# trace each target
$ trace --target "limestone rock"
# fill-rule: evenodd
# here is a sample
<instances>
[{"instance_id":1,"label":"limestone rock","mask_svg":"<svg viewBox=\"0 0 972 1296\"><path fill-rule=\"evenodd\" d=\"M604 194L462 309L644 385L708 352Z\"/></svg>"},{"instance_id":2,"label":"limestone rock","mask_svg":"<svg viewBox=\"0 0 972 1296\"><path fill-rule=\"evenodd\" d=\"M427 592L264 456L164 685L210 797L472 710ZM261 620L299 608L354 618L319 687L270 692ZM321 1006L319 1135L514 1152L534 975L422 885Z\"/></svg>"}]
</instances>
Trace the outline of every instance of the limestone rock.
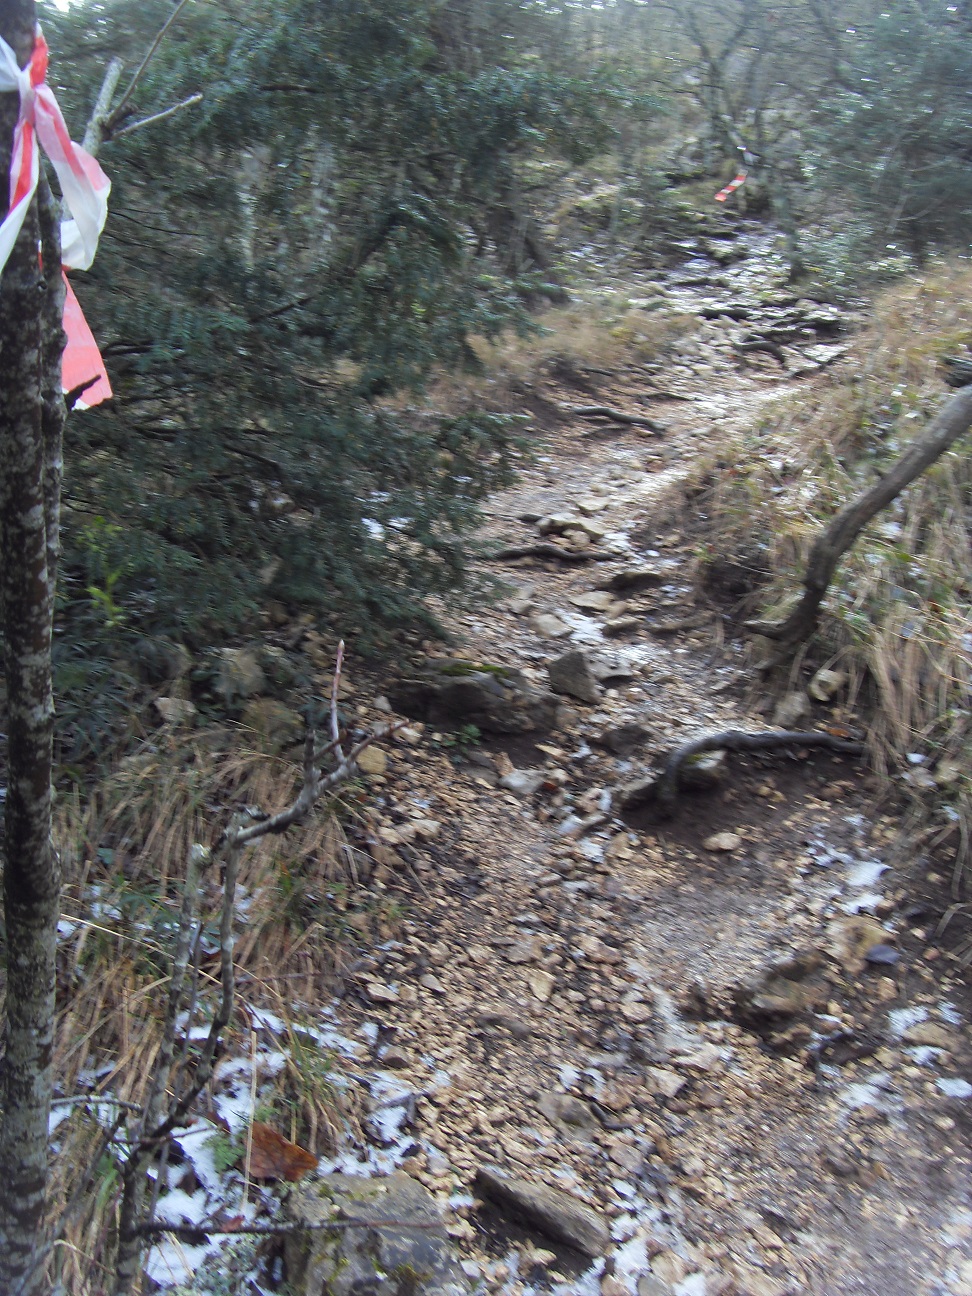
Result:
<instances>
[{"instance_id":1,"label":"limestone rock","mask_svg":"<svg viewBox=\"0 0 972 1296\"><path fill-rule=\"evenodd\" d=\"M609 590L632 592L643 589L659 586L671 577L660 568L651 566L626 567L612 575L606 582L606 586Z\"/></svg>"},{"instance_id":2,"label":"limestone rock","mask_svg":"<svg viewBox=\"0 0 972 1296\"><path fill-rule=\"evenodd\" d=\"M549 662L548 669L551 687L557 693L562 693L590 704L597 703L599 696L598 687L588 659L585 653L579 650L572 650Z\"/></svg>"},{"instance_id":3,"label":"limestone rock","mask_svg":"<svg viewBox=\"0 0 972 1296\"><path fill-rule=\"evenodd\" d=\"M607 613L615 607L617 600L610 592L602 590L595 590L569 595L569 602L574 606L584 611Z\"/></svg>"},{"instance_id":4,"label":"limestone rock","mask_svg":"<svg viewBox=\"0 0 972 1296\"><path fill-rule=\"evenodd\" d=\"M642 725L636 722L626 722L619 725L607 727L592 740L616 756L627 756L644 742L649 736L649 731Z\"/></svg>"},{"instance_id":5,"label":"limestone rock","mask_svg":"<svg viewBox=\"0 0 972 1296\"><path fill-rule=\"evenodd\" d=\"M282 694L293 688L298 682L298 671L288 655L283 649L274 645L262 644L258 652L258 663L274 692Z\"/></svg>"},{"instance_id":6,"label":"limestone rock","mask_svg":"<svg viewBox=\"0 0 972 1296\"><path fill-rule=\"evenodd\" d=\"M497 1168L483 1166L477 1171L475 1185L478 1191L501 1208L517 1223L533 1226L549 1238L566 1243L592 1258L602 1256L610 1244L610 1233L604 1221L598 1213L566 1192L505 1174Z\"/></svg>"},{"instance_id":7,"label":"limestone rock","mask_svg":"<svg viewBox=\"0 0 972 1296\"><path fill-rule=\"evenodd\" d=\"M608 637L616 637L638 630L642 624L642 618L635 616L623 615L621 616L613 617L604 623L602 627L602 633Z\"/></svg>"},{"instance_id":8,"label":"limestone rock","mask_svg":"<svg viewBox=\"0 0 972 1296\"><path fill-rule=\"evenodd\" d=\"M718 833L706 838L702 844L705 850L715 853L733 853L742 845L742 839L738 834L726 831Z\"/></svg>"},{"instance_id":9,"label":"limestone rock","mask_svg":"<svg viewBox=\"0 0 972 1296\"><path fill-rule=\"evenodd\" d=\"M180 679L188 673L192 666L192 656L182 643L163 637L146 637L137 641L132 650L136 669L141 680L150 685Z\"/></svg>"},{"instance_id":10,"label":"limestone rock","mask_svg":"<svg viewBox=\"0 0 972 1296\"><path fill-rule=\"evenodd\" d=\"M544 772L537 770L521 770L513 769L499 778L499 786L519 796L528 797L538 790L544 780Z\"/></svg>"},{"instance_id":11,"label":"limestone rock","mask_svg":"<svg viewBox=\"0 0 972 1296\"><path fill-rule=\"evenodd\" d=\"M569 1094L553 1092L543 1092L537 1103L538 1108L548 1121L563 1132L575 1137L588 1135L601 1128L600 1124L587 1104Z\"/></svg>"},{"instance_id":12,"label":"limestone rock","mask_svg":"<svg viewBox=\"0 0 972 1296\"><path fill-rule=\"evenodd\" d=\"M197 708L190 700L174 697L162 696L154 699L154 706L166 723L176 725L190 722L197 713Z\"/></svg>"},{"instance_id":13,"label":"limestone rock","mask_svg":"<svg viewBox=\"0 0 972 1296\"><path fill-rule=\"evenodd\" d=\"M811 698L817 701L826 702L832 699L846 683L848 678L846 672L833 670L824 668L817 671L809 683L807 690Z\"/></svg>"},{"instance_id":14,"label":"limestone rock","mask_svg":"<svg viewBox=\"0 0 972 1296\"><path fill-rule=\"evenodd\" d=\"M801 721L810 713L810 703L805 693L796 691L789 694L780 701L773 712L772 722L774 726L784 729L792 729L798 726Z\"/></svg>"},{"instance_id":15,"label":"limestone rock","mask_svg":"<svg viewBox=\"0 0 972 1296\"><path fill-rule=\"evenodd\" d=\"M359 753L356 762L359 770L365 775L385 775L388 765L388 758L386 752L375 746L370 746Z\"/></svg>"},{"instance_id":16,"label":"limestone rock","mask_svg":"<svg viewBox=\"0 0 972 1296\"><path fill-rule=\"evenodd\" d=\"M532 615L530 619L531 628L537 633L546 638L558 639L570 635L570 627L553 613L538 613Z\"/></svg>"},{"instance_id":17,"label":"limestone rock","mask_svg":"<svg viewBox=\"0 0 972 1296\"><path fill-rule=\"evenodd\" d=\"M318 1225L330 1219L350 1221L402 1221L393 1227L303 1231L290 1232L285 1238L285 1258L288 1281L296 1296L351 1296L366 1291L371 1296L467 1296L470 1286L451 1248L435 1199L423 1186L403 1172L372 1179L330 1174L296 1190L287 1203L287 1213L294 1222Z\"/></svg>"},{"instance_id":18,"label":"limestone rock","mask_svg":"<svg viewBox=\"0 0 972 1296\"><path fill-rule=\"evenodd\" d=\"M828 929L828 935L830 942L828 951L840 964L849 975L856 976L862 972L867 962L867 955L871 949L887 942L888 934L878 920L862 914L855 914L840 918L831 923Z\"/></svg>"},{"instance_id":19,"label":"limestone rock","mask_svg":"<svg viewBox=\"0 0 972 1296\"><path fill-rule=\"evenodd\" d=\"M453 659L428 659L411 677L400 680L387 691L397 712L447 729L474 723L483 732L500 733L546 732L557 726L560 703L555 694L535 689L521 672L504 667Z\"/></svg>"},{"instance_id":20,"label":"limestone rock","mask_svg":"<svg viewBox=\"0 0 972 1296\"><path fill-rule=\"evenodd\" d=\"M247 699L265 692L267 685L266 676L259 662L256 652L248 648L224 648L218 651L216 672L213 689L229 706L241 699Z\"/></svg>"},{"instance_id":21,"label":"limestone rock","mask_svg":"<svg viewBox=\"0 0 972 1296\"><path fill-rule=\"evenodd\" d=\"M271 752L278 753L290 746L301 741L304 734L304 722L298 714L280 702L272 698L253 698L247 705L242 716L243 723L262 736Z\"/></svg>"},{"instance_id":22,"label":"limestone rock","mask_svg":"<svg viewBox=\"0 0 972 1296\"><path fill-rule=\"evenodd\" d=\"M815 951L807 951L786 959L773 962L759 975L737 986L733 992L736 1019L744 1023L751 1024L758 1030L770 1023L795 1016L807 1010L819 1007L827 1002L828 995L827 984L819 973L824 959Z\"/></svg>"}]
</instances>

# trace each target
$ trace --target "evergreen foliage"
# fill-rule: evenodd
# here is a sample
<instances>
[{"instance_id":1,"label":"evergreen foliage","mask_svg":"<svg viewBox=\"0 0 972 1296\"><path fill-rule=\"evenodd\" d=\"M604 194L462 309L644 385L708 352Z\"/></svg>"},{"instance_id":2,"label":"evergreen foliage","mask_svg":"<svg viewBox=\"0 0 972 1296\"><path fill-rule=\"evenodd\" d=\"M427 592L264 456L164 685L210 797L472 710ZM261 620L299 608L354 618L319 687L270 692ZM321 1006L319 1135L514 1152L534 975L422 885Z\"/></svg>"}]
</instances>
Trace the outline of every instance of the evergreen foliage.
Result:
<instances>
[{"instance_id":1,"label":"evergreen foliage","mask_svg":"<svg viewBox=\"0 0 972 1296\"><path fill-rule=\"evenodd\" d=\"M834 58L831 81L816 116L814 138L819 174L829 192L849 201L867 224L870 246L900 248L921 258L934 245L968 247L972 239L972 11L966 0L951 5L934 0L884 0L846 7L845 22L838 26L831 11L829 22Z\"/></svg>"},{"instance_id":2,"label":"evergreen foliage","mask_svg":"<svg viewBox=\"0 0 972 1296\"><path fill-rule=\"evenodd\" d=\"M601 82L548 71L537 54L557 17L518 0L292 0L269 7L246 0L199 0L167 36L138 100L141 115L203 90L202 107L118 139L102 152L114 185L111 218L95 268L78 289L115 381L116 401L71 421L66 490L64 596L69 604L90 605L90 556L83 540L95 516L109 521L114 599L129 629L168 633L196 643L244 625L267 598L341 615L343 626L365 631L415 615L423 594L454 589L465 577L464 537L486 493L509 479L516 452L511 421L483 409L438 419L420 406L430 375L471 363L470 337L525 324L524 295L548 284L547 257L519 194L518 166L538 149L576 161L605 139ZM95 91L108 52L138 57L172 8L161 0L115 0L46 19L76 121Z\"/></svg>"}]
</instances>

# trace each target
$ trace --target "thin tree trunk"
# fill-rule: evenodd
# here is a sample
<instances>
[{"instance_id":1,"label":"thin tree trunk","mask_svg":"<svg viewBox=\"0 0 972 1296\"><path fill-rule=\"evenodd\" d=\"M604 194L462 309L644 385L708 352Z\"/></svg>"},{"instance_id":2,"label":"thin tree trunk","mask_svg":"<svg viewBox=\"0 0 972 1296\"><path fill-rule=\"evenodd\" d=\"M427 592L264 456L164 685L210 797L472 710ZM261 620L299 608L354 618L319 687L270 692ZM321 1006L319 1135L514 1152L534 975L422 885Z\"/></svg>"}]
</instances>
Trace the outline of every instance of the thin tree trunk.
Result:
<instances>
[{"instance_id":1,"label":"thin tree trunk","mask_svg":"<svg viewBox=\"0 0 972 1296\"><path fill-rule=\"evenodd\" d=\"M61 349L59 233L48 194L44 223L45 268L37 262L41 229L35 202L0 280L0 593L8 706L8 759L3 888L6 928L6 1014L0 1096L0 1290L7 1296L39 1296L46 1288L44 1265L39 1263L47 1178L48 1126L52 1081L56 934L61 876L51 841L51 773L53 714L51 683L51 641L63 409L58 411ZM24 67L33 48L34 0L0 0L0 32ZM5 207L12 141L19 110L18 95L0 95L0 190Z\"/></svg>"},{"instance_id":2,"label":"thin tree trunk","mask_svg":"<svg viewBox=\"0 0 972 1296\"><path fill-rule=\"evenodd\" d=\"M793 612L781 623L749 622L748 629L790 647L805 641L816 629L820 606L834 576L841 557L850 549L865 526L907 486L919 476L972 427L972 385L953 396L940 410L928 428L872 487L843 507L812 546L803 583L804 594Z\"/></svg>"}]
</instances>

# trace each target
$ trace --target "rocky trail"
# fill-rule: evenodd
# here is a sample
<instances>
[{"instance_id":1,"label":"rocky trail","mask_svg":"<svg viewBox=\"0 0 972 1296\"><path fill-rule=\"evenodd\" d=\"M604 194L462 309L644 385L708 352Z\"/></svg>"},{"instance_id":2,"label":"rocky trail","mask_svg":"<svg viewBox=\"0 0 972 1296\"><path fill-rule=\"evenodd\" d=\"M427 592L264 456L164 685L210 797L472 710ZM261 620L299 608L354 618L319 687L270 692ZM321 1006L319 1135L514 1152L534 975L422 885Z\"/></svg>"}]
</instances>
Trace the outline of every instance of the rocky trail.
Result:
<instances>
[{"instance_id":1,"label":"rocky trail","mask_svg":"<svg viewBox=\"0 0 972 1296\"><path fill-rule=\"evenodd\" d=\"M670 821L644 807L623 813L621 790L652 770L654 756L709 731L768 729L778 696L767 703L715 606L695 592L693 547L677 487L716 424L752 425L782 393L811 392L815 374L844 354L839 314L790 294L767 245L743 261L730 239L714 247L700 239L661 284L666 303L698 320L662 368L614 373L559 369L523 393L538 432L537 455L516 487L491 501L486 548L508 555L487 565L512 591L500 604L458 618L451 660L506 668L534 700L495 725L509 692L503 673L432 663L433 679L391 684L367 723L408 707L410 722L366 776L378 801L372 886L406 891L405 915L394 937L348 971L331 1020L362 1115L359 1135L324 1167L351 1174L405 1169L437 1198L470 1286L509 1296L534 1291L648 1296L959 1295L972 1293L972 1186L969 1179L972 1091L966 991L956 964L933 945L932 921L913 904L913 871L894 810L877 811L866 771L855 758L806 749L734 754L708 762L708 789L683 794ZM809 729L833 716L840 694L814 701L799 687L780 723ZM498 1176L555 1191L542 1207L511 1204ZM665 425L665 431L578 410L594 405Z\"/></svg>"}]
</instances>

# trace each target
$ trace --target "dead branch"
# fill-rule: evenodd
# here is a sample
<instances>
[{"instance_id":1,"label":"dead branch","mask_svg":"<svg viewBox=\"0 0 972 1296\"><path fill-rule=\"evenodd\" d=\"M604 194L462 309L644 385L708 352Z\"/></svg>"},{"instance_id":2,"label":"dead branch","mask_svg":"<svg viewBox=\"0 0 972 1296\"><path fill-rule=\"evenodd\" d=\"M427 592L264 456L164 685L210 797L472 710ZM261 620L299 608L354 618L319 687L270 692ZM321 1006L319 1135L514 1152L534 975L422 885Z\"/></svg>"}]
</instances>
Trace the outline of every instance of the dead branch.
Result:
<instances>
[{"instance_id":1,"label":"dead branch","mask_svg":"<svg viewBox=\"0 0 972 1296\"><path fill-rule=\"evenodd\" d=\"M154 124L165 119L186 108L194 106L202 101L204 96L201 92L196 92L185 99L167 108L140 120L113 131L111 138L116 139L149 125Z\"/></svg>"},{"instance_id":2,"label":"dead branch","mask_svg":"<svg viewBox=\"0 0 972 1296\"><path fill-rule=\"evenodd\" d=\"M121 98L104 119L103 139L111 136L138 84L168 31L187 4L189 0L180 0L155 37Z\"/></svg>"},{"instance_id":3,"label":"dead branch","mask_svg":"<svg viewBox=\"0 0 972 1296\"><path fill-rule=\"evenodd\" d=\"M111 109L111 105L124 65L120 59L114 58L110 62L106 70L100 90L86 128L82 143L83 148L95 157L105 136L106 124Z\"/></svg>"},{"instance_id":4,"label":"dead branch","mask_svg":"<svg viewBox=\"0 0 972 1296\"><path fill-rule=\"evenodd\" d=\"M140 1256L146 1236L179 1231L144 1219L147 1161L175 1129L184 1124L188 1112L213 1075L224 1032L232 1018L235 995L234 935L236 885L243 848L269 834L280 834L309 815L320 798L353 775L357 758L368 746L394 733L404 722L389 725L366 736L345 755L341 746L337 701L344 655L344 642L340 642L331 690L331 741L318 750L315 730L309 722L305 738L302 788L290 806L273 817L251 809L238 813L213 852L202 846L193 846L190 852L163 1031L152 1087L132 1141L132 1150L123 1169L123 1193L119 1216L119 1248L114 1289L116 1296L132 1292L138 1276ZM182 1006L191 955L201 868L215 862L222 866L223 890L220 924L220 998L190 1083L177 1093L172 1077L178 1017ZM322 757L333 754L338 762L330 772L321 768ZM194 1230L203 1235L209 1231L238 1232L244 1229Z\"/></svg>"},{"instance_id":5,"label":"dead branch","mask_svg":"<svg viewBox=\"0 0 972 1296\"><path fill-rule=\"evenodd\" d=\"M339 732L338 697L345 646L343 639L339 641L332 684L330 703L331 733L332 746L338 757L339 761L344 761L344 756L340 745Z\"/></svg>"},{"instance_id":6,"label":"dead branch","mask_svg":"<svg viewBox=\"0 0 972 1296\"><path fill-rule=\"evenodd\" d=\"M782 623L748 622L747 629L791 648L805 641L816 630L820 606L832 581L841 558L851 548L866 525L906 487L918 477L972 427L972 386L958 391L938 413L928 428L875 484L840 510L812 547L803 582L804 594L794 611Z\"/></svg>"}]
</instances>

